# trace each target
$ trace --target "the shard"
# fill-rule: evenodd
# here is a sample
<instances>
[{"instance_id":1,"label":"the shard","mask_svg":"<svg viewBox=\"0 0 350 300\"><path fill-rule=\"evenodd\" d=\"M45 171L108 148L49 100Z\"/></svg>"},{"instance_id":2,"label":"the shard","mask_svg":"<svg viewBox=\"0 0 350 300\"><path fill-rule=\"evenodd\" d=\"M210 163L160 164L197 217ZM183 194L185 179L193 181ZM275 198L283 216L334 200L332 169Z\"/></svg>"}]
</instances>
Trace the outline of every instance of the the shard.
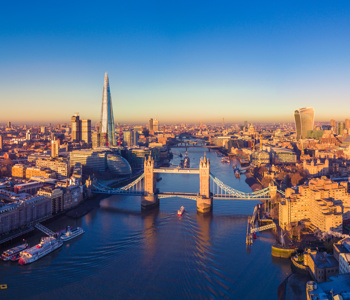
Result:
<instances>
[{"instance_id":1,"label":"the shard","mask_svg":"<svg viewBox=\"0 0 350 300\"><path fill-rule=\"evenodd\" d=\"M108 73L106 72L105 74L103 90L102 105L101 111L100 134L100 146L116 146L115 131L112 102L111 97L109 82Z\"/></svg>"}]
</instances>

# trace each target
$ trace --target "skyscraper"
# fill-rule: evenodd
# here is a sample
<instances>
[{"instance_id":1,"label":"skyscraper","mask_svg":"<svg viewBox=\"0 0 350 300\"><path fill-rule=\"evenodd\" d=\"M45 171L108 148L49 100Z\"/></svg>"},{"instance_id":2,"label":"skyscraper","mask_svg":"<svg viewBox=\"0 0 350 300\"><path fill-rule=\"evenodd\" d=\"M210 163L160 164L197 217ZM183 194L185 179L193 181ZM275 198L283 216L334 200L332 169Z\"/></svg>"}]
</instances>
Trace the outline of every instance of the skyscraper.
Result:
<instances>
[{"instance_id":1,"label":"skyscraper","mask_svg":"<svg viewBox=\"0 0 350 300\"><path fill-rule=\"evenodd\" d=\"M149 131L153 131L153 118L150 118L149 121Z\"/></svg>"},{"instance_id":2,"label":"skyscraper","mask_svg":"<svg viewBox=\"0 0 350 300\"><path fill-rule=\"evenodd\" d=\"M76 113L71 119L71 140L74 141L79 142L81 139L81 122L78 113Z\"/></svg>"},{"instance_id":3,"label":"skyscraper","mask_svg":"<svg viewBox=\"0 0 350 300\"><path fill-rule=\"evenodd\" d=\"M91 143L91 120L87 120L82 120L81 123L81 140L88 144Z\"/></svg>"},{"instance_id":4,"label":"skyscraper","mask_svg":"<svg viewBox=\"0 0 350 300\"><path fill-rule=\"evenodd\" d=\"M105 74L103 90L102 104L101 113L101 121L100 128L101 142L103 142L102 146L114 146L116 145L114 120L112 103L109 82L108 73L106 72Z\"/></svg>"},{"instance_id":5,"label":"skyscraper","mask_svg":"<svg viewBox=\"0 0 350 300\"><path fill-rule=\"evenodd\" d=\"M306 107L308 108L301 108L297 110L296 109L294 113L296 129L297 136L297 140L307 137L307 133L309 130L313 130L314 124L314 109L310 107Z\"/></svg>"}]
</instances>

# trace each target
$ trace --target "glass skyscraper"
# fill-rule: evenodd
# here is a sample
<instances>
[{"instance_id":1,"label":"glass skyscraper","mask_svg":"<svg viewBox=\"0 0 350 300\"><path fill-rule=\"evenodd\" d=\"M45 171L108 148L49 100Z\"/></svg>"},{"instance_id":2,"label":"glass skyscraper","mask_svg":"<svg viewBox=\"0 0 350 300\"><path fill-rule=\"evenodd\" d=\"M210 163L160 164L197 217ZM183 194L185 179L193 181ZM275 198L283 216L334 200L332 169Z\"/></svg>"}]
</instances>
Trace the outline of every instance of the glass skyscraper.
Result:
<instances>
[{"instance_id":1,"label":"glass skyscraper","mask_svg":"<svg viewBox=\"0 0 350 300\"><path fill-rule=\"evenodd\" d=\"M309 130L313 130L314 124L314 109L310 107L305 107L307 108L301 108L297 110L295 110L294 114L296 127L297 139L297 140L302 139L307 137L307 133Z\"/></svg>"},{"instance_id":2,"label":"glass skyscraper","mask_svg":"<svg viewBox=\"0 0 350 300\"><path fill-rule=\"evenodd\" d=\"M102 105L101 111L100 134L100 146L116 146L115 131L114 120L112 103L109 82L108 73L106 72L105 74L103 90Z\"/></svg>"}]
</instances>

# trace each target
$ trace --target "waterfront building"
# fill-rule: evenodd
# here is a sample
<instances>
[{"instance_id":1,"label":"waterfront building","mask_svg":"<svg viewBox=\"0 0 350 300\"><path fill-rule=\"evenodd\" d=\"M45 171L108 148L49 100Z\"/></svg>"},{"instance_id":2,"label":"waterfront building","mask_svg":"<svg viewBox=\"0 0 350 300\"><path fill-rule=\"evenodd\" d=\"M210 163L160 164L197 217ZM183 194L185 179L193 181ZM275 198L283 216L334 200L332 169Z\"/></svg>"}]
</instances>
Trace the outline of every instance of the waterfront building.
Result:
<instances>
[{"instance_id":1,"label":"waterfront building","mask_svg":"<svg viewBox=\"0 0 350 300\"><path fill-rule=\"evenodd\" d=\"M325 252L319 252L316 250L312 250L308 249L308 250L304 255L304 265L308 267L311 275L318 283L328 281L331 276L335 276L339 274L339 267L338 262L333 255L328 254Z\"/></svg>"},{"instance_id":2,"label":"waterfront building","mask_svg":"<svg viewBox=\"0 0 350 300\"><path fill-rule=\"evenodd\" d=\"M339 264L339 274L350 274L350 238L345 238L333 244L333 251L334 257L338 260Z\"/></svg>"},{"instance_id":3,"label":"waterfront building","mask_svg":"<svg viewBox=\"0 0 350 300\"><path fill-rule=\"evenodd\" d=\"M76 163L80 163L86 172L100 172L102 173L108 170L115 174L122 176L131 175L131 168L127 160L113 152L110 148L97 148L95 149L79 150L72 151L70 154L70 168L74 167Z\"/></svg>"},{"instance_id":4,"label":"waterfront building","mask_svg":"<svg viewBox=\"0 0 350 300\"><path fill-rule=\"evenodd\" d=\"M114 117L110 89L109 82L108 73L105 73L102 102L101 115L101 124L99 130L101 137L100 146L116 146L115 132Z\"/></svg>"},{"instance_id":5,"label":"waterfront building","mask_svg":"<svg viewBox=\"0 0 350 300\"><path fill-rule=\"evenodd\" d=\"M312 225L316 227L320 230L326 232L330 230L342 232L342 228L343 220L346 221L350 219L350 214L349 195L347 191L347 183L343 182L339 184L324 177L312 179L308 185L299 186L297 191L289 188L285 190L285 199L279 203L279 224L284 231L288 225L292 223L296 224L298 222L305 219L309 219Z\"/></svg>"},{"instance_id":6,"label":"waterfront building","mask_svg":"<svg viewBox=\"0 0 350 300\"><path fill-rule=\"evenodd\" d=\"M43 187L43 183L34 181L34 182L23 183L21 184L16 184L14 187L14 191L16 194L25 193L33 195L35 195L39 189Z\"/></svg>"},{"instance_id":7,"label":"waterfront building","mask_svg":"<svg viewBox=\"0 0 350 300\"><path fill-rule=\"evenodd\" d=\"M313 130L314 124L314 109L310 107L305 107L307 108L302 108L294 111L294 113L297 138L297 140L306 138L307 137L307 133L309 130Z\"/></svg>"},{"instance_id":8,"label":"waterfront building","mask_svg":"<svg viewBox=\"0 0 350 300\"><path fill-rule=\"evenodd\" d=\"M331 276L328 281L317 283L313 281L308 281L306 285L306 290L307 300L345 300L350 299L350 289L349 285L350 279L350 274L340 274L337 276Z\"/></svg>"},{"instance_id":9,"label":"waterfront building","mask_svg":"<svg viewBox=\"0 0 350 300\"><path fill-rule=\"evenodd\" d=\"M44 186L36 193L39 195L43 195L50 199L51 201L51 212L53 215L62 212L64 209L64 203L63 192L62 190L58 188Z\"/></svg>"},{"instance_id":10,"label":"waterfront building","mask_svg":"<svg viewBox=\"0 0 350 300\"><path fill-rule=\"evenodd\" d=\"M51 216L51 203L50 199L44 196L36 196L31 198L16 202L13 202L0 207L0 234L6 233L10 231L14 230L22 226L25 226L35 221L39 221L44 218Z\"/></svg>"}]
</instances>

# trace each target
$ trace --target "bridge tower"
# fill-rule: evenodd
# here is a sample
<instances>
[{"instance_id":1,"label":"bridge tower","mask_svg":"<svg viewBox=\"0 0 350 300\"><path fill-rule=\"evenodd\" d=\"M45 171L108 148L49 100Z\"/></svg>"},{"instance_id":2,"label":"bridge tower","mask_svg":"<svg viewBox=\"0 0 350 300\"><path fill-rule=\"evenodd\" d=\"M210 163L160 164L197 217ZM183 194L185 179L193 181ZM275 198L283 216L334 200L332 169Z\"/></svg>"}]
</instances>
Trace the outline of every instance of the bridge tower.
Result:
<instances>
[{"instance_id":1,"label":"bridge tower","mask_svg":"<svg viewBox=\"0 0 350 300\"><path fill-rule=\"evenodd\" d=\"M206 213L211 211L212 210L213 202L213 198L210 192L210 163L206 156L204 152L204 158L201 159L199 167L199 171L200 191L199 195L197 198L197 211L202 213Z\"/></svg>"},{"instance_id":2,"label":"bridge tower","mask_svg":"<svg viewBox=\"0 0 350 300\"><path fill-rule=\"evenodd\" d=\"M154 171L154 161L150 154L148 158L149 159L145 159L144 164L144 192L145 192L143 196L141 196L141 205L142 209L147 209L152 208L159 205L159 202L158 197L156 191L156 181Z\"/></svg>"}]
</instances>

